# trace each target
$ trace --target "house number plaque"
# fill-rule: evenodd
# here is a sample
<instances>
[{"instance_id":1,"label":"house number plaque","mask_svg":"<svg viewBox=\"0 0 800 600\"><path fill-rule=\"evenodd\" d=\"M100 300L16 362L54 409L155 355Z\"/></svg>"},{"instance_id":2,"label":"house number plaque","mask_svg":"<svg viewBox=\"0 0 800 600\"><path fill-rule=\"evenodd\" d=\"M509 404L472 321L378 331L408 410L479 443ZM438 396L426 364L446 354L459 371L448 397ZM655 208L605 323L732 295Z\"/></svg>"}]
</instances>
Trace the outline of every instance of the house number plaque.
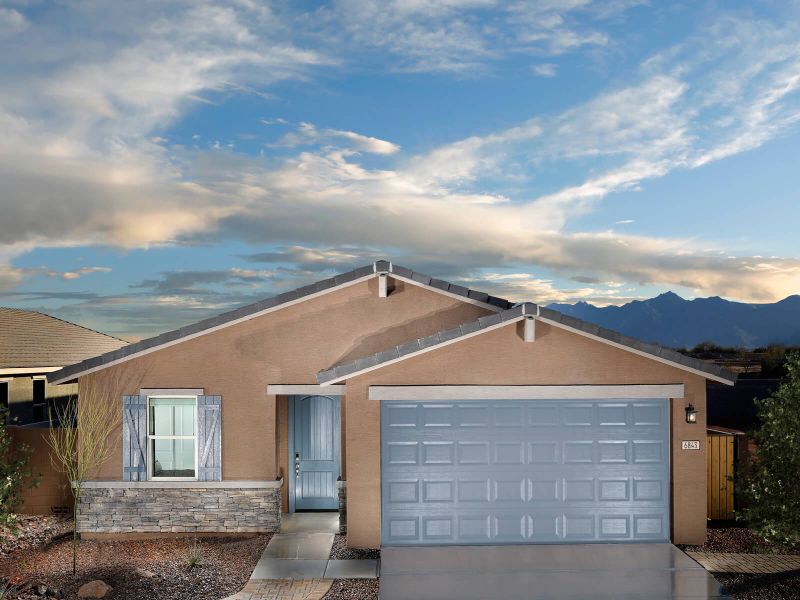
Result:
<instances>
[{"instance_id":1,"label":"house number plaque","mask_svg":"<svg viewBox=\"0 0 800 600\"><path fill-rule=\"evenodd\" d=\"M700 444L699 440L683 440L682 443L682 450L700 450Z\"/></svg>"}]
</instances>

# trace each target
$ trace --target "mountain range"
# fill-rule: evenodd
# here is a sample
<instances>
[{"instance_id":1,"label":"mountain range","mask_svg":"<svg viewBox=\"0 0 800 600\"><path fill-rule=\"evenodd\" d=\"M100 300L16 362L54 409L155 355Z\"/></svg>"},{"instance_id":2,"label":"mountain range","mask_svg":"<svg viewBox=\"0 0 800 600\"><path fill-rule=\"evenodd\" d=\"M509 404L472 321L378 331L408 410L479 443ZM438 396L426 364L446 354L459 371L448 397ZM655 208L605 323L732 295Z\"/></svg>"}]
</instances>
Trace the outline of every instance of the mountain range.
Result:
<instances>
[{"instance_id":1,"label":"mountain range","mask_svg":"<svg viewBox=\"0 0 800 600\"><path fill-rule=\"evenodd\" d=\"M687 300L672 292L667 292L651 299L631 302L621 306L598 307L586 302L579 302L575 304L552 304L548 307L581 319L644 340L675 348L690 348L702 342L710 341L722 346L732 346L749 348L765 346L771 343L781 343L789 345L800 345L800 295L792 295L778 302L767 304L752 304L730 301L717 297L701 298Z\"/></svg>"}]
</instances>

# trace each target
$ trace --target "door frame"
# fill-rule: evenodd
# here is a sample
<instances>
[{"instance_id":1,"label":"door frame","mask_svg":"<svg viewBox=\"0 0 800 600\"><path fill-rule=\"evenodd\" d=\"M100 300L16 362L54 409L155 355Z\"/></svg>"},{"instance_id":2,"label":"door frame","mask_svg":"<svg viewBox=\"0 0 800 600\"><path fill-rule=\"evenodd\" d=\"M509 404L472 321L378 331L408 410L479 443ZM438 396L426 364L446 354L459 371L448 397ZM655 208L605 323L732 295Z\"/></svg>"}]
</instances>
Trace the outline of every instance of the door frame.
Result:
<instances>
[{"instance_id":1,"label":"door frame","mask_svg":"<svg viewBox=\"0 0 800 600\"><path fill-rule=\"evenodd\" d=\"M342 463L341 458L341 447L342 443L341 428L341 404L342 396L338 394L330 394L317 393L313 394L287 395L287 410L288 414L287 425L287 474L288 484L287 488L288 496L288 513L296 513L296 478L294 474L295 436L294 432L295 426L295 410L296 402L304 398L315 396L323 396L336 401L338 405L333 424L335 442L334 447L335 459L338 472L336 480L341 478Z\"/></svg>"}]
</instances>

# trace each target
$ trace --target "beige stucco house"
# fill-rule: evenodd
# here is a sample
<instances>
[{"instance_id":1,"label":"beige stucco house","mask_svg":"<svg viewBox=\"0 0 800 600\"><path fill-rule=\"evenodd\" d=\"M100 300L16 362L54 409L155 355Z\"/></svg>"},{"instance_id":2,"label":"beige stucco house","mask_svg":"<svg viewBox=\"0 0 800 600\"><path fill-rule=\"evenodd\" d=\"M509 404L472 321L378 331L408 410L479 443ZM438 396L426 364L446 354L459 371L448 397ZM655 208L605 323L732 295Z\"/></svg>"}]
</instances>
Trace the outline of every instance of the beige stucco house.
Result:
<instances>
[{"instance_id":1,"label":"beige stucco house","mask_svg":"<svg viewBox=\"0 0 800 600\"><path fill-rule=\"evenodd\" d=\"M29 465L37 486L24 485L22 492L22 504L18 509L27 514L47 514L69 510L71 503L67 481L64 476L53 468L46 439L51 415L77 394L77 386L69 383L54 385L47 382L47 375L68 365L126 345L125 341L40 312L0 306L0 417L5 419L15 443L28 445L33 451Z\"/></svg>"},{"instance_id":2,"label":"beige stucco house","mask_svg":"<svg viewBox=\"0 0 800 600\"><path fill-rule=\"evenodd\" d=\"M701 544L706 534L706 380L732 384L735 376L718 367L611 332L530 303L518 304L425 276L384 260L362 268L84 361L47 375L51 383L78 382L81 397L104 397L125 414L118 450L87 489L80 508L80 528L83 535L208 533L275 530L284 511L341 510L350 546L664 541Z\"/></svg>"}]
</instances>

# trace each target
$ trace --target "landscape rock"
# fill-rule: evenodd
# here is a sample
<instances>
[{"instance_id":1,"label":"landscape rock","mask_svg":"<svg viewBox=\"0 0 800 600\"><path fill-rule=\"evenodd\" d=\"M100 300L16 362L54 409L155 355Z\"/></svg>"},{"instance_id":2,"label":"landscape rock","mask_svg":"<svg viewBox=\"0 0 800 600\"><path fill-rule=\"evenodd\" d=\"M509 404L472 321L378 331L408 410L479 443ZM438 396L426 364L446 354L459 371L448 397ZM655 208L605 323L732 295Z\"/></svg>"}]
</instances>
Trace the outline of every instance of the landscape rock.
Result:
<instances>
[{"instance_id":1,"label":"landscape rock","mask_svg":"<svg viewBox=\"0 0 800 600\"><path fill-rule=\"evenodd\" d=\"M140 568L136 568L135 571L138 576L145 578L152 578L157 577L155 573L146 569Z\"/></svg>"},{"instance_id":2,"label":"landscape rock","mask_svg":"<svg viewBox=\"0 0 800 600\"><path fill-rule=\"evenodd\" d=\"M88 598L95 599L104 598L108 592L113 588L101 580L94 580L82 585L79 589L77 595L78 598Z\"/></svg>"}]
</instances>

